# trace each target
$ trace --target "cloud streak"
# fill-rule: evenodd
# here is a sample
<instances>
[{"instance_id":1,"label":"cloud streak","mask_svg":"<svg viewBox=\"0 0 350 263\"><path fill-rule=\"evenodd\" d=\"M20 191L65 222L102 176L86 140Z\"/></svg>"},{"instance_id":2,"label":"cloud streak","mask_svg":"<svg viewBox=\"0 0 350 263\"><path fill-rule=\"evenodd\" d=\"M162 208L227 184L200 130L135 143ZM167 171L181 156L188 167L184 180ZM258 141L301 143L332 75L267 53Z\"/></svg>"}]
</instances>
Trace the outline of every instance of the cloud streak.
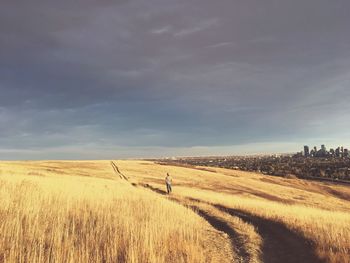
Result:
<instances>
[{"instance_id":1,"label":"cloud streak","mask_svg":"<svg viewBox=\"0 0 350 263\"><path fill-rule=\"evenodd\" d=\"M350 39L347 28L350 21L347 11L350 7L349 1L341 0L334 3L325 0L291 1L222 1L218 3L197 0L168 2L157 0L145 1L60 1L55 3L36 0L29 2L16 0L0 3L0 140L1 158L15 158L19 151L23 151L17 158L62 158L64 150L70 151L69 158L80 158L81 149L90 148L84 158L112 157L123 156L141 156L136 152L153 155L190 153L194 148L197 155L202 148L205 153L226 147L245 150L240 145L256 143L257 149L266 142L276 146L276 142L297 142L302 144L322 138L332 141L347 140L349 127L347 123L350 111L349 105ZM287 151L295 148L285 143Z\"/></svg>"}]
</instances>

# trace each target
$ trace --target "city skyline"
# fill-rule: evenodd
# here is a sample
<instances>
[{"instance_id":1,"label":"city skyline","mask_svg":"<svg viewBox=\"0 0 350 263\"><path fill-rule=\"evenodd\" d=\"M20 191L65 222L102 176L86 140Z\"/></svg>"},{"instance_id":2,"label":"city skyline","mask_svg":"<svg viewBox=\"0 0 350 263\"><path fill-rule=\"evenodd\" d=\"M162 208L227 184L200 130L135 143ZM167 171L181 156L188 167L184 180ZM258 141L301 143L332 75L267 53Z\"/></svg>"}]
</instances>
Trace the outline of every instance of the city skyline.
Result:
<instances>
[{"instance_id":1,"label":"city skyline","mask_svg":"<svg viewBox=\"0 0 350 263\"><path fill-rule=\"evenodd\" d=\"M311 148L307 145L304 145L304 150L301 152L297 153L297 155L307 157L349 157L349 155L348 148L344 147L343 145L332 148L327 149L326 145L322 144L320 148L317 148L317 146L315 146Z\"/></svg>"},{"instance_id":2,"label":"city skyline","mask_svg":"<svg viewBox=\"0 0 350 263\"><path fill-rule=\"evenodd\" d=\"M97 159L208 155L222 155L297 152L305 145L350 145L350 88L350 37L348 33L350 2L343 0L332 2L324 0L268 1L226 1L214 2L209 0L171 1L127 1L44 1L36 0L28 2L14 0L0 2L0 159Z\"/></svg>"}]
</instances>

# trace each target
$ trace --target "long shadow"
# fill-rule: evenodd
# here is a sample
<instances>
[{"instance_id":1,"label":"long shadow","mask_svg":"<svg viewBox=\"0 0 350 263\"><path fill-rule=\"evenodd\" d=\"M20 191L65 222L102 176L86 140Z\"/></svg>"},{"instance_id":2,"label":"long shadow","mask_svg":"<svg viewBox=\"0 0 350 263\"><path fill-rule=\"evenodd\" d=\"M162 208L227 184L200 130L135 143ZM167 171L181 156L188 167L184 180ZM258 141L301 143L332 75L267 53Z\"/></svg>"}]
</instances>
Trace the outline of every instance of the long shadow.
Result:
<instances>
[{"instance_id":1,"label":"long shadow","mask_svg":"<svg viewBox=\"0 0 350 263\"><path fill-rule=\"evenodd\" d=\"M263 253L263 262L268 263L299 263L303 262L308 263L326 262L318 257L317 257L313 243L287 228L284 224L270 220L265 219L239 210L225 207L217 204L215 207L234 216L241 218L245 222L254 225L257 231L263 239L262 251Z\"/></svg>"},{"instance_id":2,"label":"long shadow","mask_svg":"<svg viewBox=\"0 0 350 263\"><path fill-rule=\"evenodd\" d=\"M162 195L167 195L167 192L152 186L148 184L143 184L142 186L148 189L152 190L152 191Z\"/></svg>"}]
</instances>

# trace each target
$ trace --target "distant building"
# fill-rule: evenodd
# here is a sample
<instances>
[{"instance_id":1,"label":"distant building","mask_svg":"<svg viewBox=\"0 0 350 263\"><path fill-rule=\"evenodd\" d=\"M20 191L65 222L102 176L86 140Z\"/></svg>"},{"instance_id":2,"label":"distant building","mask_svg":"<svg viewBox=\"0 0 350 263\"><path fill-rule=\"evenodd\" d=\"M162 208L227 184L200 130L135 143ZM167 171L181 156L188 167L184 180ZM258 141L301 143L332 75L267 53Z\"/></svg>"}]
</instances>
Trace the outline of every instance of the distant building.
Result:
<instances>
[{"instance_id":1,"label":"distant building","mask_svg":"<svg viewBox=\"0 0 350 263\"><path fill-rule=\"evenodd\" d=\"M315 152L313 148L310 152L310 156L313 157L315 156Z\"/></svg>"},{"instance_id":2,"label":"distant building","mask_svg":"<svg viewBox=\"0 0 350 263\"><path fill-rule=\"evenodd\" d=\"M335 155L336 157L340 157L340 147L337 147L335 151Z\"/></svg>"},{"instance_id":3,"label":"distant building","mask_svg":"<svg viewBox=\"0 0 350 263\"><path fill-rule=\"evenodd\" d=\"M310 155L309 148L306 144L304 147L304 156L307 157Z\"/></svg>"}]
</instances>

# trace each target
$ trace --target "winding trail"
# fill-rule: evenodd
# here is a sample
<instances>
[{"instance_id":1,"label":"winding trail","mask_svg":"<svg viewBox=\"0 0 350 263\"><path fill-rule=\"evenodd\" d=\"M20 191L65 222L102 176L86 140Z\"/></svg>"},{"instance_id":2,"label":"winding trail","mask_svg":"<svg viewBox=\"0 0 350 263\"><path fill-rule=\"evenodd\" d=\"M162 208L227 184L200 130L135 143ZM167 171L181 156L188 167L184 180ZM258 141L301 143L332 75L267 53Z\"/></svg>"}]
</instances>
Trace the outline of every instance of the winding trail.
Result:
<instances>
[{"instance_id":1,"label":"winding trail","mask_svg":"<svg viewBox=\"0 0 350 263\"><path fill-rule=\"evenodd\" d=\"M165 191L159 189L148 184L143 184L142 187L149 189L154 192L161 195L166 196L171 200L176 202L183 206L191 208L193 210L205 220L215 229L224 233L229 236L231 243L231 247L235 254L233 257L234 261L233 262L247 263L250 262L251 257L248 251L246 250L241 238L234 228L232 228L228 222L217 214L215 215L207 210L201 206L205 203L197 202L197 200L185 199L180 199L173 196L169 196Z\"/></svg>"},{"instance_id":2,"label":"winding trail","mask_svg":"<svg viewBox=\"0 0 350 263\"><path fill-rule=\"evenodd\" d=\"M147 184L139 184L131 183L136 187L140 186L148 189L158 194L165 196L169 199L194 210L214 228L219 231L226 233L229 237L231 241L232 250L237 254L233 257L235 262L240 262L244 263L253 262L257 262L257 259L251 258L249 253L246 249L242 240L237 232L220 214L221 213L240 218L244 222L254 226L257 232L261 237L263 241L261 249L262 254L258 260L267 263L323 263L324 261L317 257L312 241L306 239L300 235L290 230L282 223L260 217L241 210L231 208L218 204L213 204L201 200L190 198L177 198L174 196L168 196L165 191ZM111 164L115 172L121 179L128 180L126 176L121 173L117 165L112 160ZM214 214L203 207L210 205L219 212Z\"/></svg>"},{"instance_id":3,"label":"winding trail","mask_svg":"<svg viewBox=\"0 0 350 263\"><path fill-rule=\"evenodd\" d=\"M287 228L284 224L247 213L241 210L230 208L217 204L213 206L223 212L239 218L245 222L254 226L259 234L263 239L263 243L261 248L262 254L261 258L262 262L267 263L321 263L325 262L316 255L312 241L308 240ZM237 232L233 229L224 221L219 219L219 218L209 214L198 205L202 203L209 205L209 203L196 199L188 198L187 200L200 203L197 205L190 205L189 207L195 210L215 228L229 235L234 249L238 252L239 256L245 260L239 262L250 262L249 253L244 248L244 244L237 243L239 240ZM143 186L159 194L166 195L165 191L158 189L147 184ZM169 197L173 200L181 203L178 199ZM189 206L183 203L181 204Z\"/></svg>"},{"instance_id":4,"label":"winding trail","mask_svg":"<svg viewBox=\"0 0 350 263\"><path fill-rule=\"evenodd\" d=\"M186 207L188 207L195 211L215 229L219 231L223 232L229 236L231 243L231 249L237 253L234 255L226 255L234 260L232 262L248 263L250 258L247 252L243 249L243 245L238 248L236 246L239 241L238 234L234 230L234 229L229 226L227 222L223 220L216 216L212 215L203 209L199 205L195 205L193 201L189 205L188 201L186 204L179 199L169 196L169 199L178 203ZM168 194L164 191L154 187L148 184L138 185L140 184L130 183L135 187L141 186L165 197ZM118 167L115 162L111 161L111 165L116 175L117 175L122 179L128 181L127 177L122 173L120 171Z\"/></svg>"}]
</instances>

